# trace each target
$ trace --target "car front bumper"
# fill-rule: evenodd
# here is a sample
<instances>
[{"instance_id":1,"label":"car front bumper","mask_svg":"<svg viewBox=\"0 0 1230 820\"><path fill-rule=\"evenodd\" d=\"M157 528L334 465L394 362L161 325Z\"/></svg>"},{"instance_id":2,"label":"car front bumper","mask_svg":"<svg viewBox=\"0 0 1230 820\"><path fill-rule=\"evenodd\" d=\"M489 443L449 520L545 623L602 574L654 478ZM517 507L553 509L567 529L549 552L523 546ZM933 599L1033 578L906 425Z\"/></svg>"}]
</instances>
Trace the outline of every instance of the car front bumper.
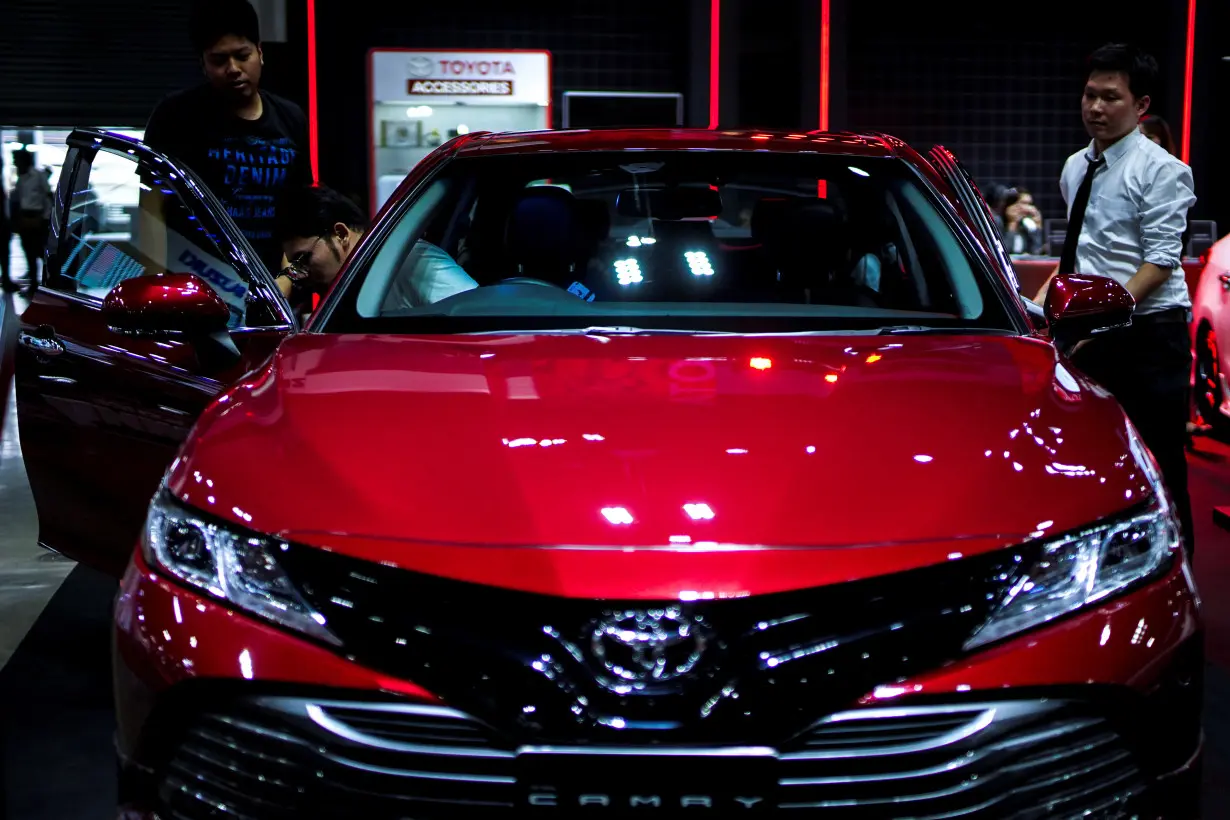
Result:
<instances>
[{"instance_id":1,"label":"car front bumper","mask_svg":"<svg viewBox=\"0 0 1230 820\"><path fill-rule=\"evenodd\" d=\"M860 701L825 717L789 746L518 744L465 712L451 708L411 683L371 670L297 636L272 628L166 581L136 560L124 580L117 608L116 685L123 802L138 815L187 820L210 817L317 817L426 818L468 816L671 816L685 808L697 816L733 816L766 811L818 811L850 817L1195 817L1200 771L1203 650L1198 607L1186 570L1106 605L919 676L876 688Z\"/></svg>"}]
</instances>

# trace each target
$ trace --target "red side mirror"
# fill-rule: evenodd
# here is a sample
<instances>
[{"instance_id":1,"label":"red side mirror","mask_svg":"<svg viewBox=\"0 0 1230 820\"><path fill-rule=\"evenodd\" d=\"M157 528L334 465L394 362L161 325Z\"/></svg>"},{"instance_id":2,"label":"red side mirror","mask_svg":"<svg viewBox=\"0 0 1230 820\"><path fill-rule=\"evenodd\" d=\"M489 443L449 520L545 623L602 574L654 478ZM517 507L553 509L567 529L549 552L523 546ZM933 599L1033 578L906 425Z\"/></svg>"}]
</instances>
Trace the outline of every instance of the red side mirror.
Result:
<instances>
[{"instance_id":1,"label":"red side mirror","mask_svg":"<svg viewBox=\"0 0 1230 820\"><path fill-rule=\"evenodd\" d=\"M1130 324L1136 301L1125 288L1109 277L1077 274L1060 274L1052 281L1045 298L1044 311L1054 339L1062 344L1071 344L1103 331Z\"/></svg>"},{"instance_id":2,"label":"red side mirror","mask_svg":"<svg viewBox=\"0 0 1230 820\"><path fill-rule=\"evenodd\" d=\"M109 325L122 331L157 332L177 332L195 335L216 333L227 329L230 317L230 309L213 288L197 275L188 273L161 273L132 278L122 282L109 292L103 300L102 313Z\"/></svg>"}]
</instances>

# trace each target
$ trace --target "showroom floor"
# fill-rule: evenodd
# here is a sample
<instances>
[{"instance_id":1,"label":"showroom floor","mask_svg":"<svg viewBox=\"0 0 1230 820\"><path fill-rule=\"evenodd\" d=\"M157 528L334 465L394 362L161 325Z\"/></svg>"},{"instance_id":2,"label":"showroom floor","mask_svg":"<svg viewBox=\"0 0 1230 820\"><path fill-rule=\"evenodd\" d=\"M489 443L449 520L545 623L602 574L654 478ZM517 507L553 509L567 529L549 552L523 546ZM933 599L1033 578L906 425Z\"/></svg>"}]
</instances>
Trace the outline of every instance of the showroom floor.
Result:
<instances>
[{"instance_id":1,"label":"showroom floor","mask_svg":"<svg viewBox=\"0 0 1230 820\"><path fill-rule=\"evenodd\" d=\"M113 718L110 707L109 618L115 581L39 550L36 544L36 517L24 470L10 397L8 423L0 439L0 803L0 820L100 820L114 816L114 760L111 745ZM1212 505L1230 503L1230 446L1203 439L1189 459L1199 547L1196 569L1208 623L1206 818L1230 818L1230 594L1230 534L1215 527L1210 516ZM0 311L12 309L12 303L0 297Z\"/></svg>"}]
</instances>

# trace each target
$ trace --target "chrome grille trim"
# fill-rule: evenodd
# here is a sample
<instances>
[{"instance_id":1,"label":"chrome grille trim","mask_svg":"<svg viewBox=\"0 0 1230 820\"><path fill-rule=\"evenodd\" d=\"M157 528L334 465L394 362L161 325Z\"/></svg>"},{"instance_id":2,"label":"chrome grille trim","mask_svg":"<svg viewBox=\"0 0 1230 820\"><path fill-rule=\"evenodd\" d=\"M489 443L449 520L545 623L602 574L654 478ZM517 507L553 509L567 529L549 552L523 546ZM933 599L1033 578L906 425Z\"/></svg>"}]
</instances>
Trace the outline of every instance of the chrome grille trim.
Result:
<instances>
[{"instance_id":1,"label":"chrome grille trim","mask_svg":"<svg viewBox=\"0 0 1230 820\"><path fill-rule=\"evenodd\" d=\"M878 757L921 753L956 744L972 737L985 729L998 719L1010 719L1026 713L1037 714L1036 706L1030 710L1008 703L1004 704L972 704L968 705L854 710L834 714L815 724L810 731L814 732L837 723L882 721L924 715L970 715L970 720L931 739L907 743L890 744L869 748L853 746L845 748L833 747L822 750L806 750L783 754L781 759L789 761L844 759L852 757Z\"/></svg>"},{"instance_id":2,"label":"chrome grille trim","mask_svg":"<svg viewBox=\"0 0 1230 820\"><path fill-rule=\"evenodd\" d=\"M186 820L221 817L255 820L320 811L338 818L338 806L364 807L373 816L451 817L450 810L525 811L525 790L538 783L524 780L524 772L548 773L542 788L569 790L569 772L602 771L604 757L614 772L630 770L615 759L655 758L664 762L695 760L702 772L706 761L731 760L720 771L741 772L739 759L755 762L769 779L758 781L775 810L902 813L918 820L997 817L1034 820L1042 814L1112 819L1144 786L1133 755L1108 723L1078 703L1047 699L846 710L827 717L795 736L789 746L591 746L506 743L494 730L464 712L440 705L273 697L245 698L233 711L200 714L161 775L165 817ZM833 736L850 738L849 746L796 751L813 731L842 726ZM412 738L417 731L446 739L437 743L400 742L359 730L339 715L378 731ZM894 740L933 731L933 737L902 743ZM628 785L612 782L609 787L622 794Z\"/></svg>"},{"instance_id":3,"label":"chrome grille trim","mask_svg":"<svg viewBox=\"0 0 1230 820\"><path fill-rule=\"evenodd\" d=\"M507 785L516 785L517 779L512 776L420 771L386 767L365 763L334 755L330 755L328 759L333 763L355 770L410 779Z\"/></svg>"},{"instance_id":4,"label":"chrome grille trim","mask_svg":"<svg viewBox=\"0 0 1230 820\"><path fill-rule=\"evenodd\" d=\"M356 744L402 753L452 757L498 759L510 759L516 756L514 752L480 747L453 746L441 744L418 744L395 741L377 737L363 732L329 716L325 708L316 703L306 703L302 707L305 715L319 727L337 736ZM425 714L419 706L418 710L408 714ZM396 712L385 708L384 712ZM461 713L453 713L464 718ZM454 710L443 710L449 712Z\"/></svg>"},{"instance_id":5,"label":"chrome grille trim","mask_svg":"<svg viewBox=\"0 0 1230 820\"><path fill-rule=\"evenodd\" d=\"M843 776L779 778L778 783L782 786L811 786L849 784L907 779L937 775L955 771L973 764L985 756L985 751L966 753L957 758L946 763L926 768L901 772Z\"/></svg>"}]
</instances>

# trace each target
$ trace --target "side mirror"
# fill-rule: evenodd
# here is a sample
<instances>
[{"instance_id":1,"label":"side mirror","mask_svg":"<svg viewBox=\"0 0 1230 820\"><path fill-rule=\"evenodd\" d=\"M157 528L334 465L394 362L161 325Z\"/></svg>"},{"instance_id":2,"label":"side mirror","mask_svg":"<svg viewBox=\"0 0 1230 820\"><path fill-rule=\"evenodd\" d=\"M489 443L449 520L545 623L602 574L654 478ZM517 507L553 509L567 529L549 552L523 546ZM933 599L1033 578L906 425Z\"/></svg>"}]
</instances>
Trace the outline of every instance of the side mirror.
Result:
<instances>
[{"instance_id":1,"label":"side mirror","mask_svg":"<svg viewBox=\"0 0 1230 820\"><path fill-rule=\"evenodd\" d=\"M1052 340L1064 348L1104 331L1130 324L1136 301L1125 288L1109 277L1074 274L1062 274L1055 277L1047 292L1044 307L1045 317L1050 327Z\"/></svg>"},{"instance_id":2,"label":"side mirror","mask_svg":"<svg viewBox=\"0 0 1230 820\"><path fill-rule=\"evenodd\" d=\"M195 336L206 336L227 331L231 311L214 289L197 275L188 273L161 273L142 276L123 281L110 291L103 300L102 314L108 325L123 332L154 333L177 333Z\"/></svg>"}]
</instances>

